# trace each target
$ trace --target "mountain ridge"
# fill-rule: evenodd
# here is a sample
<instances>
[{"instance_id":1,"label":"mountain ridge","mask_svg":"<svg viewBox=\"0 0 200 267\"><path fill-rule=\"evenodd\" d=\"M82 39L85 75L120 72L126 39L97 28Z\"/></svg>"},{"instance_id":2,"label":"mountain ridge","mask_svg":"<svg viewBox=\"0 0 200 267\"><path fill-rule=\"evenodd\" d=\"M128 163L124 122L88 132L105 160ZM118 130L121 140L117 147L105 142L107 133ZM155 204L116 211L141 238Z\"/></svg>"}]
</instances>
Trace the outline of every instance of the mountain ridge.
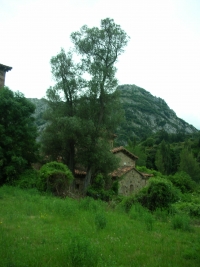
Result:
<instances>
[{"instance_id":1,"label":"mountain ridge","mask_svg":"<svg viewBox=\"0 0 200 267\"><path fill-rule=\"evenodd\" d=\"M154 96L151 93L140 87L135 85L125 84L117 87L117 89L120 93L120 97L122 105L122 107L124 110L125 121L119 126L116 132L117 136L117 143L122 145L126 145L127 141L134 138L140 140L148 136L153 133L163 130L170 134L182 133L187 134L191 134L199 132L194 126L186 122L182 119L177 117L176 113L172 110L162 98ZM47 104L45 99L30 98L28 99L35 104L36 108L34 116L36 120L36 124L40 133L45 127L46 122L43 118L43 114L47 108Z\"/></svg>"}]
</instances>

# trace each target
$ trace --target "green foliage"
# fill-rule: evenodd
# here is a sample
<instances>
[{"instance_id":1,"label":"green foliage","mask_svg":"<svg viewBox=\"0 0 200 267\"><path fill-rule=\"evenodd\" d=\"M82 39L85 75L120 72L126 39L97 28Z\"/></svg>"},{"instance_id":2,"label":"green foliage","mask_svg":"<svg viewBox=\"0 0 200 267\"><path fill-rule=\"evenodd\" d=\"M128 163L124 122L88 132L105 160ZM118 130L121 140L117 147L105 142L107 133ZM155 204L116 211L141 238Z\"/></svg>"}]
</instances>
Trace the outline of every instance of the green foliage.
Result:
<instances>
[{"instance_id":1,"label":"green foliage","mask_svg":"<svg viewBox=\"0 0 200 267\"><path fill-rule=\"evenodd\" d=\"M96 213L96 212L100 211L105 208L106 203L98 199L99 200L94 200L94 198L87 196L82 199L81 199L79 203L80 203L79 207L84 210L89 211Z\"/></svg>"},{"instance_id":2,"label":"green foliage","mask_svg":"<svg viewBox=\"0 0 200 267\"><path fill-rule=\"evenodd\" d=\"M85 191L90 184L92 175L100 173L107 174L116 169L116 160L108 147L110 136L115 130L122 118L122 112L120 106L119 93L115 90L117 83L115 76L116 71L115 64L120 54L121 54L129 39L126 33L111 19L108 18L101 21L100 28L95 27L89 28L85 25L80 30L71 34L71 39L74 45L74 53L76 52L80 61L77 65L73 61L73 55L71 51L67 53L62 49L57 56L52 57L51 62L52 73L56 83L55 87L50 87L47 91L47 95L49 107L46 113L46 118L49 122L44 133L42 138L44 154L50 156L51 160L55 160L59 156L69 167L71 171L74 171L75 163L82 165L88 170L86 176ZM88 77L87 80L82 77Z\"/></svg>"},{"instance_id":3,"label":"green foliage","mask_svg":"<svg viewBox=\"0 0 200 267\"><path fill-rule=\"evenodd\" d=\"M102 174L98 174L95 178L93 184L92 183L93 188L98 190L99 188L100 190L103 189L105 186L105 182L104 178Z\"/></svg>"},{"instance_id":4,"label":"green foliage","mask_svg":"<svg viewBox=\"0 0 200 267\"><path fill-rule=\"evenodd\" d=\"M128 146L126 146L126 149L135 155L137 155L138 159L137 162L137 166L145 166L146 164L147 156L145 152L143 147L141 146L133 145L135 144L129 141L128 144Z\"/></svg>"},{"instance_id":5,"label":"green foliage","mask_svg":"<svg viewBox=\"0 0 200 267\"><path fill-rule=\"evenodd\" d=\"M34 169L28 169L24 171L14 183L15 186L19 186L20 188L29 189L33 188L37 188L38 177L39 175L38 171Z\"/></svg>"},{"instance_id":6,"label":"green foliage","mask_svg":"<svg viewBox=\"0 0 200 267\"><path fill-rule=\"evenodd\" d=\"M158 170L159 171L164 174L170 174L171 172L171 168L172 162L171 157L169 144L166 144L164 140L163 140L160 145L158 149L157 150L155 160L155 164Z\"/></svg>"},{"instance_id":7,"label":"green foliage","mask_svg":"<svg viewBox=\"0 0 200 267\"><path fill-rule=\"evenodd\" d=\"M127 196L123 198L119 205L120 207L120 209L124 210L127 214L131 209L133 205L133 204L137 203L135 196L131 195L132 196Z\"/></svg>"},{"instance_id":8,"label":"green foliage","mask_svg":"<svg viewBox=\"0 0 200 267\"><path fill-rule=\"evenodd\" d=\"M23 190L17 187L12 187L4 185L0 189L0 199L1 203L0 216L0 258L2 267L15 266L28 266L33 267L37 266L48 267L69 266L67 267L82 266L115 267L124 266L146 266L151 267L160 266L164 267L175 266L187 267L190 266L199 266L200 258L199 252L200 246L200 242L199 238L200 232L198 225L200 221L198 218L191 219L191 225L195 223L197 227L192 227L192 231L182 230L187 228L183 227L172 232L172 216L168 216L165 221L161 219L157 220L155 213L150 212L139 204L134 204L129 213L123 213L116 209L110 208L110 204L101 201L88 198L77 200L68 198L62 199L45 194L40 194L35 189ZM95 220L97 214L105 217L107 222L105 228L98 230Z\"/></svg>"},{"instance_id":9,"label":"green foliage","mask_svg":"<svg viewBox=\"0 0 200 267\"><path fill-rule=\"evenodd\" d=\"M182 172L177 172L176 174L172 176L168 176L168 179L172 182L174 186L178 187L181 191L183 193L194 191L195 187L195 183L191 178L186 172L180 171Z\"/></svg>"},{"instance_id":10,"label":"green foliage","mask_svg":"<svg viewBox=\"0 0 200 267\"><path fill-rule=\"evenodd\" d=\"M180 162L179 171L183 171L187 173L194 181L199 183L200 181L200 167L198 163L194 157L193 153L187 148L186 148L184 149L183 149L180 155Z\"/></svg>"},{"instance_id":11,"label":"green foliage","mask_svg":"<svg viewBox=\"0 0 200 267\"><path fill-rule=\"evenodd\" d=\"M0 144L0 185L7 183L11 183L19 177L19 176L25 169L30 168L31 163L35 162L37 158L38 145L36 143L37 131L34 122L33 114L35 109L34 105L26 99L22 93L18 92L13 92L6 87L0 90L0 137L1 135Z\"/></svg>"},{"instance_id":12,"label":"green foliage","mask_svg":"<svg viewBox=\"0 0 200 267\"><path fill-rule=\"evenodd\" d=\"M169 208L171 204L178 200L179 198L179 193L169 180L168 182L166 179L160 178L151 178L148 185L141 190L136 196L137 201L140 203L145 207L152 211L156 210L158 208Z\"/></svg>"},{"instance_id":13,"label":"green foliage","mask_svg":"<svg viewBox=\"0 0 200 267\"><path fill-rule=\"evenodd\" d=\"M169 213L169 210L160 208L158 208L153 212L155 213L153 213L156 219L163 222L167 222Z\"/></svg>"},{"instance_id":14,"label":"green foliage","mask_svg":"<svg viewBox=\"0 0 200 267\"><path fill-rule=\"evenodd\" d=\"M102 174L98 174L95 178L92 184L87 190L87 195L95 199L100 199L104 201L108 201L112 200L112 198L118 194L118 183L117 181L113 183L110 189L106 189L105 184L106 186L105 176L104 178Z\"/></svg>"},{"instance_id":15,"label":"green foliage","mask_svg":"<svg viewBox=\"0 0 200 267\"><path fill-rule=\"evenodd\" d=\"M48 191L52 192L57 195L61 196L65 195L70 185L74 178L71 172L66 165L56 162L50 162L42 166L39 172L39 176L38 187L41 191Z\"/></svg>"},{"instance_id":16,"label":"green foliage","mask_svg":"<svg viewBox=\"0 0 200 267\"><path fill-rule=\"evenodd\" d=\"M107 223L107 219L105 215L105 213L101 212L100 212L96 214L95 217L95 224L97 228L97 230L102 229L104 229L106 227Z\"/></svg>"},{"instance_id":17,"label":"green foliage","mask_svg":"<svg viewBox=\"0 0 200 267\"><path fill-rule=\"evenodd\" d=\"M71 266L76 267L86 267L97 266L98 264L98 254L94 244L91 243L90 240L83 236L77 235L73 235L71 238L69 246L69 257L71 265Z\"/></svg>"},{"instance_id":18,"label":"green foliage","mask_svg":"<svg viewBox=\"0 0 200 267\"><path fill-rule=\"evenodd\" d=\"M189 216L182 214L177 214L173 217L172 218L171 223L172 227L174 230L179 229L185 231L191 231L190 219Z\"/></svg>"},{"instance_id":19,"label":"green foliage","mask_svg":"<svg viewBox=\"0 0 200 267\"><path fill-rule=\"evenodd\" d=\"M124 84L117 87L121 94L121 99L125 113L126 120L118 129L116 133L118 137L119 145L126 145L128 140L133 136L141 141L150 138L154 138L147 141L145 145L146 146L152 147L153 144L158 144L164 140L167 142L173 139L176 142L181 142L185 137L187 133L186 129L190 128L190 130L193 134L198 131L184 121L176 117L176 115L173 110L171 110L163 99L155 97L145 90L135 85ZM170 134L167 132L173 132L177 132L177 134Z\"/></svg>"},{"instance_id":20,"label":"green foliage","mask_svg":"<svg viewBox=\"0 0 200 267\"><path fill-rule=\"evenodd\" d=\"M183 213L188 215L189 216L193 217L200 218L200 203L188 202L186 202L182 201L184 202L179 202L179 203L175 205L175 209L180 213L183 214Z\"/></svg>"},{"instance_id":21,"label":"green foliage","mask_svg":"<svg viewBox=\"0 0 200 267\"><path fill-rule=\"evenodd\" d=\"M126 199L126 204L125 208L126 206L126 211L128 211L129 216L131 219L138 220L143 220L144 217L147 212L149 212L148 210L139 203L135 201L136 202L132 202L134 203L128 202L131 203L127 205L128 201ZM130 201L130 198L129 199Z\"/></svg>"}]
</instances>

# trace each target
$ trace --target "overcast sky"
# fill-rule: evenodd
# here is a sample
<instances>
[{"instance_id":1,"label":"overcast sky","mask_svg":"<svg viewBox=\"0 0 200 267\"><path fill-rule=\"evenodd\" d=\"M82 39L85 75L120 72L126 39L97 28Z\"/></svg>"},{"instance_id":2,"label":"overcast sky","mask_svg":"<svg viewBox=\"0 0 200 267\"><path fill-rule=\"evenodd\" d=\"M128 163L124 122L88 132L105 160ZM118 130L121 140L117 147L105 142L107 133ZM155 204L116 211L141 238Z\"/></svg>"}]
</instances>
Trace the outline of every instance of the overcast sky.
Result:
<instances>
[{"instance_id":1,"label":"overcast sky","mask_svg":"<svg viewBox=\"0 0 200 267\"><path fill-rule=\"evenodd\" d=\"M72 0L0 0L0 63L14 67L6 76L6 84L13 91L19 91L29 98L40 98L45 96L46 91L53 83L50 65L50 58L58 53L62 46L67 51L72 45L70 41L70 35L73 31L77 31L85 24L91 27L100 25L100 20L109 17L122 27L131 38L125 52L119 59L117 66L118 70L117 75L120 84L134 84L143 88L155 96L163 98L171 109L175 111L178 117L200 129L200 10L200 0Z\"/></svg>"}]
</instances>

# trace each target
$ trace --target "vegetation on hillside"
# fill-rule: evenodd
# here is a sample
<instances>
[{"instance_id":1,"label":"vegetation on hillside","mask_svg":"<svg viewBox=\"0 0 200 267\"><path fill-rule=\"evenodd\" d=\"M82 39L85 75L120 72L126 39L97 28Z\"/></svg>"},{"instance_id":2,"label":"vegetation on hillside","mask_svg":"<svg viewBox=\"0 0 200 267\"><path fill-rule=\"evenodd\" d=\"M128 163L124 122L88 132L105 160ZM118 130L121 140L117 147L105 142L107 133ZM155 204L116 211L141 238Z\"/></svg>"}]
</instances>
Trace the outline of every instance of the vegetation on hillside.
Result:
<instances>
[{"instance_id":1,"label":"vegetation on hillside","mask_svg":"<svg viewBox=\"0 0 200 267\"><path fill-rule=\"evenodd\" d=\"M150 93L134 85L117 86L115 63L123 51L128 41L128 35L111 19L101 20L100 28L83 26L80 31L72 33L71 38L80 62L76 64L73 59L74 54L63 50L51 59L52 74L57 84L47 90L47 99L39 103L36 99L31 101L38 105L39 114L34 114L35 106L19 92L14 93L7 88L0 89L0 201L1 205L0 216L0 259L2 267L15 266L74 266L122 267L129 266L200 266L200 258L199 227L200 223L200 135L196 129L177 117L162 99L153 97ZM116 128L118 135L114 144L119 145L125 144L128 150L139 157L137 164L137 170L143 173L152 174L145 187L138 192L126 197L118 195L118 181L113 182L108 174L118 166L118 161L110 151L110 142L113 138ZM73 184L76 165L85 173L83 198L69 190ZM33 170L32 163L38 160L38 148L41 144L40 159ZM38 139L36 125L43 132ZM126 120L122 121L123 113L121 106L122 103Z\"/></svg>"},{"instance_id":2,"label":"vegetation on hillside","mask_svg":"<svg viewBox=\"0 0 200 267\"><path fill-rule=\"evenodd\" d=\"M78 200L74 200L69 198L61 199L46 195L41 195L36 189L26 190L21 190L15 187L4 186L0 188L0 200L1 204L0 217L0 258L2 267L13 266L28 267L43 266L60 267L64 266L75 267L97 267L128 267L132 266L136 267L147 266L151 267L160 266L164 267L173 266L179 267L194 266L200 266L200 242L199 238L200 232L200 228L196 227L200 217L195 216L190 216L180 211L178 213L173 210L169 211L158 209L151 213L140 205L136 203L131 205L127 211L127 203L130 203L130 197L117 204L112 201L109 205L91 198L85 198Z\"/></svg>"},{"instance_id":3,"label":"vegetation on hillside","mask_svg":"<svg viewBox=\"0 0 200 267\"><path fill-rule=\"evenodd\" d=\"M198 132L194 134L187 134L182 133L174 134L169 134L164 131L160 131L155 134L149 136L148 138L138 142L135 140L131 141L129 140L126 148L139 156L139 161L138 159L137 165L142 166L146 166L147 168L156 170L160 172L164 175L172 175L178 172L183 171L187 173L193 180L199 183L200 181L200 136Z\"/></svg>"}]
</instances>

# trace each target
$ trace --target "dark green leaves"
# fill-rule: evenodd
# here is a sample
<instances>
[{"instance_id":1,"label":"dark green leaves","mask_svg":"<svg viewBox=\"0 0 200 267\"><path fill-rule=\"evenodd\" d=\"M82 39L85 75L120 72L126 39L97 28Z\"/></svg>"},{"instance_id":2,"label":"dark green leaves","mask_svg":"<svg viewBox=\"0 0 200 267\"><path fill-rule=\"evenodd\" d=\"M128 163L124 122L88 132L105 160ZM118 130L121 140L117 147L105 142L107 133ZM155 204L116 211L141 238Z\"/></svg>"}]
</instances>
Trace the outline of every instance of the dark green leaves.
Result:
<instances>
[{"instance_id":1,"label":"dark green leaves","mask_svg":"<svg viewBox=\"0 0 200 267\"><path fill-rule=\"evenodd\" d=\"M0 92L0 136L1 134L0 143L0 185L6 182L11 182L17 178L28 166L36 160L36 156L37 148L36 141L37 134L36 129L32 115L35 109L34 105L25 98L20 92L14 93L7 88L3 88Z\"/></svg>"}]
</instances>

